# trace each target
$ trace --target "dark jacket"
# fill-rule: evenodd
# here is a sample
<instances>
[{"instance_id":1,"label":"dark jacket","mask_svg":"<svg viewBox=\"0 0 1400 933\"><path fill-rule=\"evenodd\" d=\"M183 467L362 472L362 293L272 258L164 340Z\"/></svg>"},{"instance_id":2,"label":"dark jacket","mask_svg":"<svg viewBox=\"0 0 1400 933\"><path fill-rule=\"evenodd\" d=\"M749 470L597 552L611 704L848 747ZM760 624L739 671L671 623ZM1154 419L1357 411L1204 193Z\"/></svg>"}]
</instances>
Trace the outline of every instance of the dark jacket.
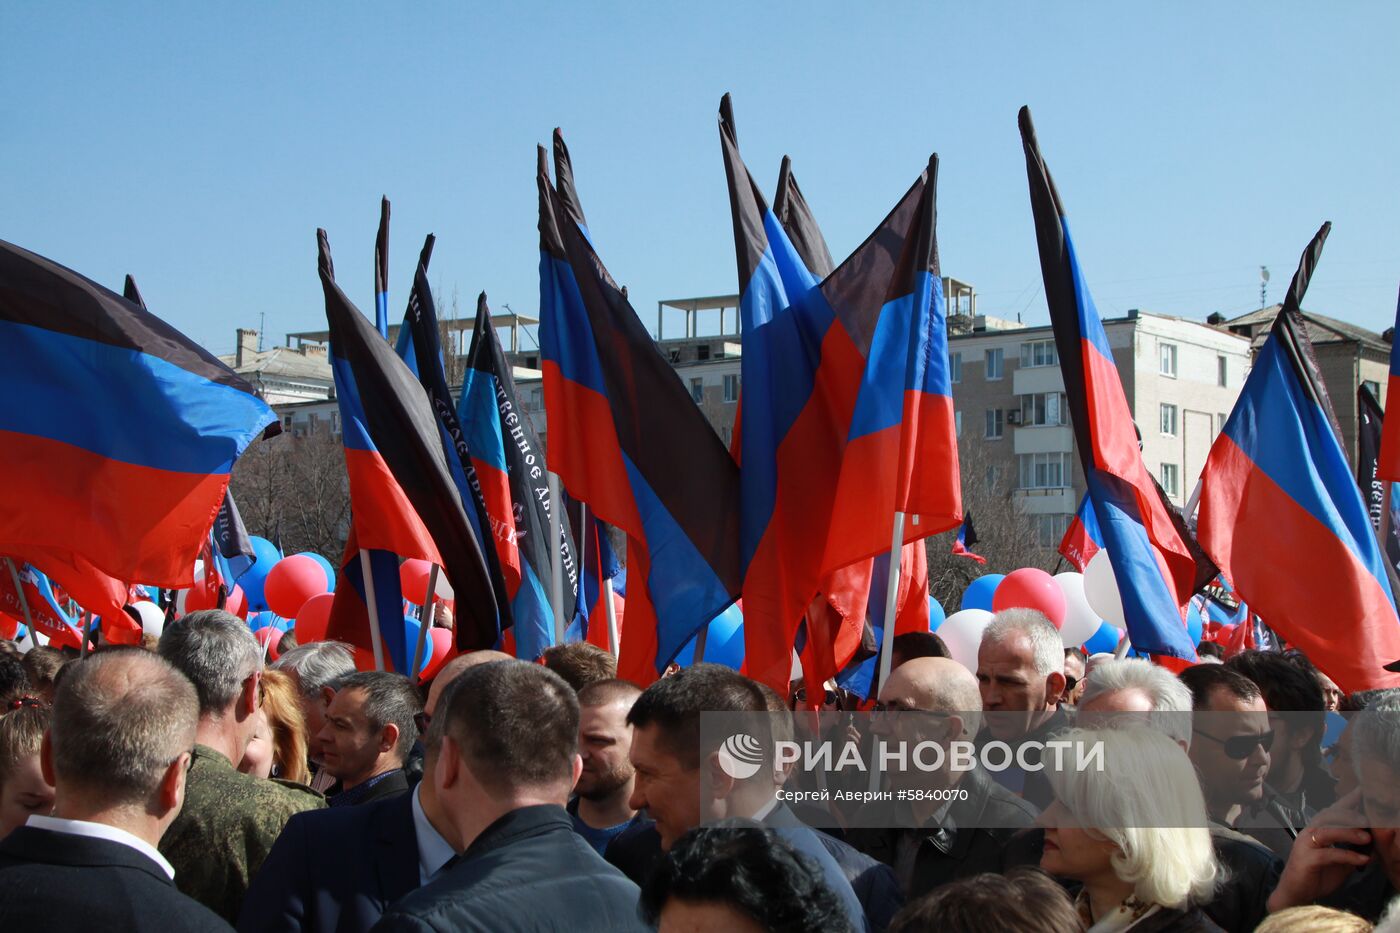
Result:
<instances>
[{"instance_id":1,"label":"dark jacket","mask_svg":"<svg viewBox=\"0 0 1400 933\"><path fill-rule=\"evenodd\" d=\"M1392 885L1379 858L1372 855L1372 863L1352 874L1335 893L1318 900L1319 904L1354 913L1372 922L1378 922L1388 905L1398 894Z\"/></svg>"},{"instance_id":2,"label":"dark jacket","mask_svg":"<svg viewBox=\"0 0 1400 933\"><path fill-rule=\"evenodd\" d=\"M1027 743L1044 743L1052 738L1054 734L1073 726L1064 708L1057 708L1038 728L1028 733L1018 742L1011 743L1013 754L1011 766L988 775L996 782L1006 789L1030 803L1039 812L1049 807L1055 797L1044 768L1028 771L1021 769L1018 763L1020 755L1020 745ZM976 739L979 751L994 739L985 727ZM1037 746L1026 750L1025 757L1028 763L1039 764L1040 752Z\"/></svg>"},{"instance_id":3,"label":"dark jacket","mask_svg":"<svg viewBox=\"0 0 1400 933\"><path fill-rule=\"evenodd\" d=\"M251 885L238 920L238 929L251 933L270 931L317 931L321 933L351 933L370 929L389 905L419 886L419 863L411 794L401 793L390 798L356 806L298 814L290 819Z\"/></svg>"},{"instance_id":4,"label":"dark jacket","mask_svg":"<svg viewBox=\"0 0 1400 933\"><path fill-rule=\"evenodd\" d=\"M869 928L876 933L885 930L904 902L892 869L887 865L859 851L851 845L824 832L809 828L786 804L779 804L763 821L763 825L776 830L802 828L814 833L816 840L833 859L851 888L861 907Z\"/></svg>"},{"instance_id":5,"label":"dark jacket","mask_svg":"<svg viewBox=\"0 0 1400 933\"><path fill-rule=\"evenodd\" d=\"M1134 924L1130 929L1131 933L1224 933L1221 927L1201 910L1195 907L1186 909L1162 908ZM1239 928L1247 931L1253 927Z\"/></svg>"},{"instance_id":6,"label":"dark jacket","mask_svg":"<svg viewBox=\"0 0 1400 933\"><path fill-rule=\"evenodd\" d=\"M795 850L806 856L815 863L827 885L844 905L853 930L867 930L872 927L866 916L864 906L856 895L848 878L824 841L827 837L798 820L784 804L780 803L759 822L764 827L772 830Z\"/></svg>"},{"instance_id":7,"label":"dark jacket","mask_svg":"<svg viewBox=\"0 0 1400 933\"><path fill-rule=\"evenodd\" d=\"M1223 877L1212 899L1200 907L1208 917L1225 930L1253 930L1267 915L1266 901L1277 883L1283 865L1260 843L1223 825L1212 823L1210 829L1215 854L1223 869ZM1009 840L1003 852L1002 872L1023 866L1038 866L1043 852L1044 832L1038 827L1018 833ZM1079 883L1057 878L1070 891L1076 890Z\"/></svg>"},{"instance_id":8,"label":"dark jacket","mask_svg":"<svg viewBox=\"0 0 1400 933\"><path fill-rule=\"evenodd\" d=\"M361 785L342 791L330 800L330 808L341 808L349 806L359 806L402 795L411 788L409 777L403 769L396 769L368 786Z\"/></svg>"},{"instance_id":9,"label":"dark jacket","mask_svg":"<svg viewBox=\"0 0 1400 933\"><path fill-rule=\"evenodd\" d=\"M213 912L178 891L158 863L129 846L117 842L22 826L0 841L0 930L33 933L91 930L105 933L195 931L227 933L229 926Z\"/></svg>"},{"instance_id":10,"label":"dark jacket","mask_svg":"<svg viewBox=\"0 0 1400 933\"><path fill-rule=\"evenodd\" d=\"M637 909L639 890L619 871L602 860L586 841L573 832L570 818L562 806L542 805L517 809L494 822L474 840L459 863L438 879L411 893L387 910L373 929L377 931L539 931L644 931Z\"/></svg>"},{"instance_id":11,"label":"dark jacket","mask_svg":"<svg viewBox=\"0 0 1400 933\"><path fill-rule=\"evenodd\" d=\"M640 811L638 819L611 840L604 853L605 860L618 869L639 888L646 884L663 855L660 837L653 820L642 816Z\"/></svg>"},{"instance_id":12,"label":"dark jacket","mask_svg":"<svg viewBox=\"0 0 1400 933\"><path fill-rule=\"evenodd\" d=\"M963 775L957 789L967 791L967 799L954 799L938 827L913 828L910 824L885 828L852 829L848 835L848 840L860 850L887 865L895 866L900 838L908 834L919 838L912 877L904 895L911 900L947 882L982 873L1000 871L1003 846L1017 831L1032 826L1038 814L1034 807L997 784L979 766ZM855 823L867 822L858 817Z\"/></svg>"}]
</instances>

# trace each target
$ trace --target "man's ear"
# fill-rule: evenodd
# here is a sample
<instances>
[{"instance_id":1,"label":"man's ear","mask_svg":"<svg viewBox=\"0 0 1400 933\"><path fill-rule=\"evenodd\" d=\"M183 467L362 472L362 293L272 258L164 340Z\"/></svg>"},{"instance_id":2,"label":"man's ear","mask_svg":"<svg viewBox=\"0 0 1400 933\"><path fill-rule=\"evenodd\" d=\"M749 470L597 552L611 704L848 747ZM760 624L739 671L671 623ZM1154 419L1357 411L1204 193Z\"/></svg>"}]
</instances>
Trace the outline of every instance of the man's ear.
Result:
<instances>
[{"instance_id":1,"label":"man's ear","mask_svg":"<svg viewBox=\"0 0 1400 933\"><path fill-rule=\"evenodd\" d=\"M380 752L385 753L389 752L397 745L400 735L399 727L393 723L386 723L381 733L380 742Z\"/></svg>"},{"instance_id":2,"label":"man's ear","mask_svg":"<svg viewBox=\"0 0 1400 933\"><path fill-rule=\"evenodd\" d=\"M583 765L581 756L576 753L572 757L571 765L572 773L570 788L570 793L576 784L581 774L582 766Z\"/></svg>"},{"instance_id":3,"label":"man's ear","mask_svg":"<svg viewBox=\"0 0 1400 933\"><path fill-rule=\"evenodd\" d=\"M162 813L178 813L183 806L189 762L191 755L188 751L179 756L167 766L156 789L158 805Z\"/></svg>"},{"instance_id":4,"label":"man's ear","mask_svg":"<svg viewBox=\"0 0 1400 933\"><path fill-rule=\"evenodd\" d=\"M1058 701L1063 696L1067 681L1062 671L1054 671L1046 677L1046 708L1052 708L1058 705Z\"/></svg>"},{"instance_id":5,"label":"man's ear","mask_svg":"<svg viewBox=\"0 0 1400 933\"><path fill-rule=\"evenodd\" d=\"M261 704L260 688L261 676L261 671L254 671L243 682L239 699L240 708L246 715L251 716L258 710Z\"/></svg>"},{"instance_id":6,"label":"man's ear","mask_svg":"<svg viewBox=\"0 0 1400 933\"><path fill-rule=\"evenodd\" d=\"M41 773L46 784L52 787L56 786L53 762L53 752L51 730L45 730L41 741L40 754Z\"/></svg>"},{"instance_id":7,"label":"man's ear","mask_svg":"<svg viewBox=\"0 0 1400 933\"><path fill-rule=\"evenodd\" d=\"M737 782L734 778L730 776L721 764L719 752L715 751L701 763L701 767L706 769L710 788L710 798L720 800L729 796Z\"/></svg>"},{"instance_id":8,"label":"man's ear","mask_svg":"<svg viewBox=\"0 0 1400 933\"><path fill-rule=\"evenodd\" d=\"M460 781L462 764L459 747L450 736L443 736L440 745L433 777L439 790L446 790L452 788Z\"/></svg>"},{"instance_id":9,"label":"man's ear","mask_svg":"<svg viewBox=\"0 0 1400 933\"><path fill-rule=\"evenodd\" d=\"M951 743L963 739L965 734L968 730L967 725L962 716L956 715L947 716L943 741Z\"/></svg>"}]
</instances>

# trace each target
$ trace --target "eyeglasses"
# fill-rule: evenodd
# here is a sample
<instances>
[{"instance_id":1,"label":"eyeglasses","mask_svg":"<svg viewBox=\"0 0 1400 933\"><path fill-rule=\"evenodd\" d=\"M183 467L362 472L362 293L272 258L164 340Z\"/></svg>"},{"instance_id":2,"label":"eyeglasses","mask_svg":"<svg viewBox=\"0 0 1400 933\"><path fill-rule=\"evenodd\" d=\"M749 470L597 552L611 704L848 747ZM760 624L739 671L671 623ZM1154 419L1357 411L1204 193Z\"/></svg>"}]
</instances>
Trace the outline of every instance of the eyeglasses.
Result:
<instances>
[{"instance_id":1,"label":"eyeglasses","mask_svg":"<svg viewBox=\"0 0 1400 933\"><path fill-rule=\"evenodd\" d=\"M824 693L823 701L824 705L836 705L839 700L839 695L833 690L827 689ZM798 704L802 704L806 702L807 693L804 687L797 689L794 693L794 702Z\"/></svg>"},{"instance_id":2,"label":"eyeglasses","mask_svg":"<svg viewBox=\"0 0 1400 933\"><path fill-rule=\"evenodd\" d=\"M1237 760L1244 760L1250 757L1256 746L1261 748L1267 753L1271 749L1276 733L1272 730L1260 733L1239 735L1224 739L1197 730L1194 734L1221 743L1226 757Z\"/></svg>"},{"instance_id":3,"label":"eyeglasses","mask_svg":"<svg viewBox=\"0 0 1400 933\"><path fill-rule=\"evenodd\" d=\"M1066 684L1064 692L1067 694L1073 692L1079 682L1078 678L1071 675L1065 675Z\"/></svg>"}]
</instances>

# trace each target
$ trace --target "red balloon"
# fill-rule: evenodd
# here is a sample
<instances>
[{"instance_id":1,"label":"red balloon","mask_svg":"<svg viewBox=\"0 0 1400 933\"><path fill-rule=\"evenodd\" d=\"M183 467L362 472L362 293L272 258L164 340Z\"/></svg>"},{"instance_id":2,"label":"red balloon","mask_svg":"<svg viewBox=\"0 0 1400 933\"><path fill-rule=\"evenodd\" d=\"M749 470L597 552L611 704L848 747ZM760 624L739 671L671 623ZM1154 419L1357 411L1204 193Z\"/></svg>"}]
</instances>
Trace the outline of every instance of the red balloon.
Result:
<instances>
[{"instance_id":1,"label":"red balloon","mask_svg":"<svg viewBox=\"0 0 1400 933\"><path fill-rule=\"evenodd\" d=\"M450 630L433 627L429 633L431 655L420 677L421 682L428 682L437 675L450 659L456 656L453 634Z\"/></svg>"},{"instance_id":2,"label":"red balloon","mask_svg":"<svg viewBox=\"0 0 1400 933\"><path fill-rule=\"evenodd\" d=\"M326 639L331 608L335 594L325 593L313 597L304 604L295 619L294 631L298 644L307 644Z\"/></svg>"},{"instance_id":3,"label":"red balloon","mask_svg":"<svg viewBox=\"0 0 1400 933\"><path fill-rule=\"evenodd\" d=\"M261 645L267 645L267 660L276 661L280 655L279 644L284 632L274 626L267 626L253 633L255 640Z\"/></svg>"},{"instance_id":4,"label":"red balloon","mask_svg":"<svg viewBox=\"0 0 1400 933\"><path fill-rule=\"evenodd\" d=\"M993 597L993 612L1014 608L1029 608L1043 613L1054 625L1057 630L1062 627L1066 608L1063 592L1050 574L1037 568L1021 568L1010 573L998 584Z\"/></svg>"},{"instance_id":5,"label":"red balloon","mask_svg":"<svg viewBox=\"0 0 1400 933\"><path fill-rule=\"evenodd\" d=\"M400 568L400 578L402 595L410 602L416 605L423 605L426 599L428 581L432 564L425 560L412 558L404 561Z\"/></svg>"},{"instance_id":6,"label":"red balloon","mask_svg":"<svg viewBox=\"0 0 1400 933\"><path fill-rule=\"evenodd\" d=\"M264 583L264 595L268 606L274 613L285 618L295 618L305 603L312 597L326 593L330 584L324 569L318 562L306 555L293 555L279 560L270 571Z\"/></svg>"}]
</instances>

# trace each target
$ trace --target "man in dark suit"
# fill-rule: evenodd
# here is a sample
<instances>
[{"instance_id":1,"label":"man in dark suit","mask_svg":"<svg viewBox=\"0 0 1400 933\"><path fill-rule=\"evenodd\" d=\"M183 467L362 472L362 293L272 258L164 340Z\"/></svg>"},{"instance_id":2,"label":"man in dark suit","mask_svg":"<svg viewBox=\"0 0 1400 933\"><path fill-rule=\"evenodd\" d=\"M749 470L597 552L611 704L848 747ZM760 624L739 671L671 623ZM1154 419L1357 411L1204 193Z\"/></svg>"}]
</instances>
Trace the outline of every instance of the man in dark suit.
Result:
<instances>
[{"instance_id":1,"label":"man in dark suit","mask_svg":"<svg viewBox=\"0 0 1400 933\"><path fill-rule=\"evenodd\" d=\"M457 678L466 665L450 666L439 675L424 711L430 725L423 739L425 779L411 791L357 805L301 814L290 820L250 887L237 925L245 933L359 933L375 925L388 905L440 875L461 848L456 829L440 801L431 778L441 746L444 721L432 717L436 704L449 702Z\"/></svg>"},{"instance_id":2,"label":"man in dark suit","mask_svg":"<svg viewBox=\"0 0 1400 933\"><path fill-rule=\"evenodd\" d=\"M324 726L319 736L325 770L338 779L341 789L330 801L330 807L337 808L371 802L404 793L410 787L403 767L418 736L415 720L422 707L417 689L406 676L374 670L347 675L335 681L335 693L326 710Z\"/></svg>"},{"instance_id":3,"label":"man in dark suit","mask_svg":"<svg viewBox=\"0 0 1400 933\"><path fill-rule=\"evenodd\" d=\"M465 850L460 860L436 879L390 906L374 931L476 930L508 933L515 930L624 931L643 929L637 913L638 889L574 832L565 804L582 768L578 751L579 706L574 692L560 677L540 665L511 660L479 665L464 672L430 722L444 733L435 765L424 781L431 780Z\"/></svg>"},{"instance_id":4,"label":"man in dark suit","mask_svg":"<svg viewBox=\"0 0 1400 933\"><path fill-rule=\"evenodd\" d=\"M227 931L229 926L214 913L178 891L173 882L174 871L155 846L181 809L199 712L195 690L187 680L160 657L133 648L102 653L73 665L57 690L50 734L44 739L40 758L45 777L56 789L54 816L35 816L0 842L0 929L32 931L87 929L110 931Z\"/></svg>"}]
</instances>

